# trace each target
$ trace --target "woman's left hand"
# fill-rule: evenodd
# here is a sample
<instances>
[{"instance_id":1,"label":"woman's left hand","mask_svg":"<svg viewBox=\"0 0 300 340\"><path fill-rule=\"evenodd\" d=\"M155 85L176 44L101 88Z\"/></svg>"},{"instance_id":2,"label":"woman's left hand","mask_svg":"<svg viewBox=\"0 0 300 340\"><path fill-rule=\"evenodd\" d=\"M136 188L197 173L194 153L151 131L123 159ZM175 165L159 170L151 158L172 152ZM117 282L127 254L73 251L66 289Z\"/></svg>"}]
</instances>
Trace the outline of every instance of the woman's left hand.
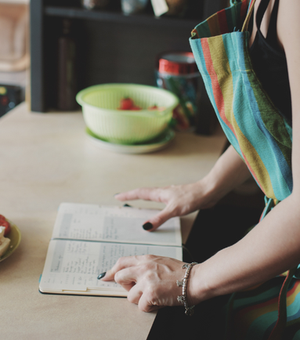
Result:
<instances>
[{"instance_id":1,"label":"woman's left hand","mask_svg":"<svg viewBox=\"0 0 300 340\"><path fill-rule=\"evenodd\" d=\"M177 300L177 296L181 294L181 287L177 286L176 281L183 278L185 271L182 267L184 263L178 260L170 258L151 255L145 255L141 256L133 256L120 258L110 271L108 270L102 281L114 281L123 286L129 292L127 297L129 301L138 305L139 309L145 312L151 312L165 306L170 306L181 305Z\"/></svg>"}]
</instances>

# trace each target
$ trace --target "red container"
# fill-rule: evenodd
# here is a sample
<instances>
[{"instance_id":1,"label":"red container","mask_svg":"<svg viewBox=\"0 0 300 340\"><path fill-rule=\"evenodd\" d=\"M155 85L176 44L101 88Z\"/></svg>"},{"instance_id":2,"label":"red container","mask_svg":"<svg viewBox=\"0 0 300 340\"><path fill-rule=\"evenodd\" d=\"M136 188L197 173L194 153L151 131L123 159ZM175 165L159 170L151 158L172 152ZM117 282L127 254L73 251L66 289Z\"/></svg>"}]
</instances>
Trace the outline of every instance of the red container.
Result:
<instances>
[{"instance_id":1,"label":"red container","mask_svg":"<svg viewBox=\"0 0 300 340\"><path fill-rule=\"evenodd\" d=\"M177 129L184 130L195 126L198 113L199 113L199 99L200 101L199 84L200 76L192 52L166 52L158 56L156 68L156 82L157 86L168 90L174 93L179 99L180 105L173 111L173 124Z\"/></svg>"},{"instance_id":2,"label":"red container","mask_svg":"<svg viewBox=\"0 0 300 340\"><path fill-rule=\"evenodd\" d=\"M173 118L172 125L178 130L183 130L192 129L198 134L208 135L212 134L217 124L217 120L212 106L208 97L201 77L199 72L192 52L183 52L174 51L162 53L158 56L156 62L156 82L157 86L168 90L174 93L179 99L179 106L173 112Z\"/></svg>"}]
</instances>

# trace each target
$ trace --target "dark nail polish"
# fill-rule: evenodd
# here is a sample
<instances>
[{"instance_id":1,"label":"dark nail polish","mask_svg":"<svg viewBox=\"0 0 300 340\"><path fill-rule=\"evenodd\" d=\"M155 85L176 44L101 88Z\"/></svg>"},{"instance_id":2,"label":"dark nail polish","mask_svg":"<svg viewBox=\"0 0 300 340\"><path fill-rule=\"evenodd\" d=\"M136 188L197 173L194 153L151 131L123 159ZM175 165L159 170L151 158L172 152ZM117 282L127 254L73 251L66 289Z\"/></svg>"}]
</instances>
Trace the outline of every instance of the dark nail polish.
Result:
<instances>
[{"instance_id":1,"label":"dark nail polish","mask_svg":"<svg viewBox=\"0 0 300 340\"><path fill-rule=\"evenodd\" d=\"M126 203L122 206L125 207L132 207L132 206Z\"/></svg>"},{"instance_id":2,"label":"dark nail polish","mask_svg":"<svg viewBox=\"0 0 300 340\"><path fill-rule=\"evenodd\" d=\"M102 272L104 273L99 274L97 278L98 280L103 278L106 274L106 272Z\"/></svg>"},{"instance_id":3,"label":"dark nail polish","mask_svg":"<svg viewBox=\"0 0 300 340\"><path fill-rule=\"evenodd\" d=\"M144 230L149 230L153 228L153 225L149 222L145 223L143 226Z\"/></svg>"}]
</instances>

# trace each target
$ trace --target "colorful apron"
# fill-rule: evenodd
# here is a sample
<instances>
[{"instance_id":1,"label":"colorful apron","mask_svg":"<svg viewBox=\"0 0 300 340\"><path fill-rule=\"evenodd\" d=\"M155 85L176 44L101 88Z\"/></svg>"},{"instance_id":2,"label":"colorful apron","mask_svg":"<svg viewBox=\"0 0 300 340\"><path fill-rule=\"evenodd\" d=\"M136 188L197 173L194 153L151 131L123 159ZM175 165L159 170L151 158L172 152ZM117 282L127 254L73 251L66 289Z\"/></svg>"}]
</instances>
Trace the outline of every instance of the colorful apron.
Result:
<instances>
[{"instance_id":1,"label":"colorful apron","mask_svg":"<svg viewBox=\"0 0 300 340\"><path fill-rule=\"evenodd\" d=\"M248 43L250 35L247 30L255 0L233 1L230 7L220 11L198 25L192 32L190 43L196 62L204 82L209 97L221 125L228 139L246 164L257 183L266 196L266 207L262 217L281 201L291 194L293 186L291 164L292 128L274 105L262 87L253 69L248 50ZM236 293L229 306L232 310L230 339L244 340L277 339L300 339L300 295L296 294L300 291L299 280L294 279L295 269L285 277L278 277L265 284L246 292Z\"/></svg>"}]
</instances>

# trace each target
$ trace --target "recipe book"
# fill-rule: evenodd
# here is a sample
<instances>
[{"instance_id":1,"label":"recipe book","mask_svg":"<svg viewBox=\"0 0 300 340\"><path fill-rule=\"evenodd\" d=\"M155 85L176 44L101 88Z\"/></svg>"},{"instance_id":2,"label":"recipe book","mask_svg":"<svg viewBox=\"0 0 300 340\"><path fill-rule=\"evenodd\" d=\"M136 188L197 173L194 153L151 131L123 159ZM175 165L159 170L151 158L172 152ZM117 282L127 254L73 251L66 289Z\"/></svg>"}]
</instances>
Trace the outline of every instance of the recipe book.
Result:
<instances>
[{"instance_id":1,"label":"recipe book","mask_svg":"<svg viewBox=\"0 0 300 340\"><path fill-rule=\"evenodd\" d=\"M128 207L101 206L97 205L70 203L62 203L59 207L51 239L49 244L43 272L40 279L39 287L40 293L89 295L114 296L127 296L127 291L115 282L105 282L96 278L99 274L108 270L115 264L119 257L135 255L151 254L171 257L182 260L182 245L180 225L180 219L176 217L170 219L153 232L145 231L142 227L143 223L158 212L157 210Z\"/></svg>"}]
</instances>

